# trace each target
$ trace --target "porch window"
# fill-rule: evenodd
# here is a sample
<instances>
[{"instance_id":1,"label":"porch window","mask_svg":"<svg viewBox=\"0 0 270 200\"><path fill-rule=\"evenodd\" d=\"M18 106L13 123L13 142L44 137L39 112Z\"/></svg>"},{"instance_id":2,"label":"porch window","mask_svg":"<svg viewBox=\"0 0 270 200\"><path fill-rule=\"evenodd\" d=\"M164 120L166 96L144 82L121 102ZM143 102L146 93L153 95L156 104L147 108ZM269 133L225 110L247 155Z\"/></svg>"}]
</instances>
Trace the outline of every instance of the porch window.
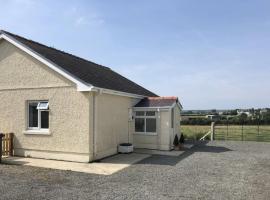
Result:
<instances>
[{"instance_id":1,"label":"porch window","mask_svg":"<svg viewBox=\"0 0 270 200\"><path fill-rule=\"evenodd\" d=\"M32 101L28 102L28 129L31 130L48 130L49 128L49 102L47 101Z\"/></svg>"},{"instance_id":2,"label":"porch window","mask_svg":"<svg viewBox=\"0 0 270 200\"><path fill-rule=\"evenodd\" d=\"M156 134L156 112L154 111L139 111L135 112L135 131L136 133L147 134Z\"/></svg>"}]
</instances>

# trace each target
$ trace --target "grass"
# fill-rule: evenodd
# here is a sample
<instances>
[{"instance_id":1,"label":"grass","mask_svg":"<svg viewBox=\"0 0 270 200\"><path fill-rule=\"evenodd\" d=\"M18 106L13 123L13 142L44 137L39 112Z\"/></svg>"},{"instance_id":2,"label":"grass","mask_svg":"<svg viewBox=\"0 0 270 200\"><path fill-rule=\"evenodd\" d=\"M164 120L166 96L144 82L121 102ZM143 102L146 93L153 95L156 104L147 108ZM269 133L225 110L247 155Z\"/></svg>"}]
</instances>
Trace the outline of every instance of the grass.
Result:
<instances>
[{"instance_id":1,"label":"grass","mask_svg":"<svg viewBox=\"0 0 270 200\"><path fill-rule=\"evenodd\" d=\"M243 126L243 131L241 125L229 125L228 127L226 126L216 126L215 129L215 139L218 140L229 140L242 141L240 140L249 141L261 141L270 142L270 127L269 125L265 125L261 126L258 128L258 126ZM182 125L181 128L181 132L184 133L185 137L188 139L194 140L198 140L202 137L209 131L210 131L210 126L194 125Z\"/></svg>"},{"instance_id":2,"label":"grass","mask_svg":"<svg viewBox=\"0 0 270 200\"><path fill-rule=\"evenodd\" d=\"M186 139L193 140L198 140L202 137L208 132L209 132L211 128L209 127L211 126L203 125L181 125L181 131L184 135Z\"/></svg>"},{"instance_id":3,"label":"grass","mask_svg":"<svg viewBox=\"0 0 270 200\"><path fill-rule=\"evenodd\" d=\"M232 126L222 126L217 126L215 130L216 139L219 140L233 140L237 141L241 140L246 141L261 141L270 142L270 127L269 125L257 126L247 125L242 127L241 125L238 126L236 125Z\"/></svg>"}]
</instances>

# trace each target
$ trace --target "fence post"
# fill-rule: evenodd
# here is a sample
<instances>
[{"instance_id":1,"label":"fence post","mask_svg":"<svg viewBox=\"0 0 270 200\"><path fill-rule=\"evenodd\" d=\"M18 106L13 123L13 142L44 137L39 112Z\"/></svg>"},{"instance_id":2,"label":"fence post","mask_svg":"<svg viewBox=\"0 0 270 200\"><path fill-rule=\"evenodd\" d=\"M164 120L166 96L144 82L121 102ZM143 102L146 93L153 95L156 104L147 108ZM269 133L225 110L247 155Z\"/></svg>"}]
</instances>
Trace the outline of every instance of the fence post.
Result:
<instances>
[{"instance_id":1,"label":"fence post","mask_svg":"<svg viewBox=\"0 0 270 200\"><path fill-rule=\"evenodd\" d=\"M2 160L2 139L4 136L4 134L0 133L0 164Z\"/></svg>"},{"instance_id":2,"label":"fence post","mask_svg":"<svg viewBox=\"0 0 270 200\"><path fill-rule=\"evenodd\" d=\"M212 122L211 125L211 140L212 142L215 138L215 122Z\"/></svg>"},{"instance_id":3,"label":"fence post","mask_svg":"<svg viewBox=\"0 0 270 200\"><path fill-rule=\"evenodd\" d=\"M242 122L242 142L244 139L244 126Z\"/></svg>"},{"instance_id":4,"label":"fence post","mask_svg":"<svg viewBox=\"0 0 270 200\"><path fill-rule=\"evenodd\" d=\"M10 141L9 146L9 156L13 156L14 152L13 154L14 146L13 142L14 136L14 134L13 133L9 133L9 143Z\"/></svg>"},{"instance_id":5,"label":"fence post","mask_svg":"<svg viewBox=\"0 0 270 200\"><path fill-rule=\"evenodd\" d=\"M228 116L227 119L227 133L226 140L228 140L228 129L229 125Z\"/></svg>"}]
</instances>

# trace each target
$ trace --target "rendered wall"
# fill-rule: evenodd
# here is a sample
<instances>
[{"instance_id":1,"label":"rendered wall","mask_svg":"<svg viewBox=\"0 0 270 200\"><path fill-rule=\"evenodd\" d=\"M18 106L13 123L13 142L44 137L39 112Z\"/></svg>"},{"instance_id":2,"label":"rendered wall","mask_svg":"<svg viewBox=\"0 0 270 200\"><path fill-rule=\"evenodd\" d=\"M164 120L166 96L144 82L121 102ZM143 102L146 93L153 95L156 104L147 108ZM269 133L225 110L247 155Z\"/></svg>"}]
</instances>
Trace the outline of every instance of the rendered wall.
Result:
<instances>
[{"instance_id":1,"label":"rendered wall","mask_svg":"<svg viewBox=\"0 0 270 200\"><path fill-rule=\"evenodd\" d=\"M0 125L0 132L14 132L15 136L15 155L75 161L88 162L91 149L89 145L91 138L89 138L90 127L89 120L91 93L83 93L77 91L74 84L57 74L41 63L20 50L11 44L3 40L0 40ZM24 132L27 130L27 100L49 100L50 107L49 120L49 124L50 135L29 135Z\"/></svg>"},{"instance_id":2,"label":"rendered wall","mask_svg":"<svg viewBox=\"0 0 270 200\"><path fill-rule=\"evenodd\" d=\"M134 134L133 133L134 146L137 148L155 149L164 150L169 150L170 148L170 113L168 109L166 110L160 110L157 114L157 135L152 135L136 134L135 132L135 128L133 128Z\"/></svg>"},{"instance_id":3,"label":"rendered wall","mask_svg":"<svg viewBox=\"0 0 270 200\"><path fill-rule=\"evenodd\" d=\"M178 135L179 137L180 135L180 129L181 131L180 127L181 129L180 124L180 108L177 106L175 106L174 109L174 133Z\"/></svg>"},{"instance_id":4,"label":"rendered wall","mask_svg":"<svg viewBox=\"0 0 270 200\"><path fill-rule=\"evenodd\" d=\"M117 153L117 147L119 143L132 142L132 135L131 130L133 122L129 122L129 110L135 105L138 100L132 98L114 95L104 94L98 94L95 101L96 103L96 149L96 159L111 155Z\"/></svg>"}]
</instances>

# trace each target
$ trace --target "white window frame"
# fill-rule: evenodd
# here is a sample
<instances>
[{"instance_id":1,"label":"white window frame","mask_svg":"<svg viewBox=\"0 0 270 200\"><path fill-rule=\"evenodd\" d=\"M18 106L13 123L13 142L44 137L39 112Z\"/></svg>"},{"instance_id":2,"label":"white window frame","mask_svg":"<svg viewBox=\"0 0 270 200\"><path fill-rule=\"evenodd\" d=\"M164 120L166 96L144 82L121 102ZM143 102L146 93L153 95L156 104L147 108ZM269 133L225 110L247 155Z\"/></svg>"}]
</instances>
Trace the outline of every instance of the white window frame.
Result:
<instances>
[{"instance_id":1,"label":"white window frame","mask_svg":"<svg viewBox=\"0 0 270 200\"><path fill-rule=\"evenodd\" d=\"M45 100L41 101L28 101L27 104L27 130L33 131L48 132L49 132L49 128L41 128L41 112L49 112L49 106L48 109L38 109L38 106L40 102L48 102L48 106L49 105L49 101ZM37 103L38 117L38 127L29 127L29 108L31 103ZM49 125L50 127L50 122Z\"/></svg>"},{"instance_id":2,"label":"white window frame","mask_svg":"<svg viewBox=\"0 0 270 200\"><path fill-rule=\"evenodd\" d=\"M40 110L48 110L49 106L49 102L47 101L40 101L39 103L38 101L37 109ZM41 104L42 104L45 103L46 105L42 107Z\"/></svg>"},{"instance_id":3,"label":"white window frame","mask_svg":"<svg viewBox=\"0 0 270 200\"><path fill-rule=\"evenodd\" d=\"M150 111L135 111L134 115L135 117L135 124L136 122L136 118L144 119L144 132L136 132L136 126L135 129L135 134L148 135L157 135L157 113L158 112L154 111L148 110ZM156 132L146 132L146 119L156 119ZM153 112L156 114L152 116L147 116L146 113L147 112ZM137 117L136 112L144 112L144 115L138 116Z\"/></svg>"}]
</instances>

